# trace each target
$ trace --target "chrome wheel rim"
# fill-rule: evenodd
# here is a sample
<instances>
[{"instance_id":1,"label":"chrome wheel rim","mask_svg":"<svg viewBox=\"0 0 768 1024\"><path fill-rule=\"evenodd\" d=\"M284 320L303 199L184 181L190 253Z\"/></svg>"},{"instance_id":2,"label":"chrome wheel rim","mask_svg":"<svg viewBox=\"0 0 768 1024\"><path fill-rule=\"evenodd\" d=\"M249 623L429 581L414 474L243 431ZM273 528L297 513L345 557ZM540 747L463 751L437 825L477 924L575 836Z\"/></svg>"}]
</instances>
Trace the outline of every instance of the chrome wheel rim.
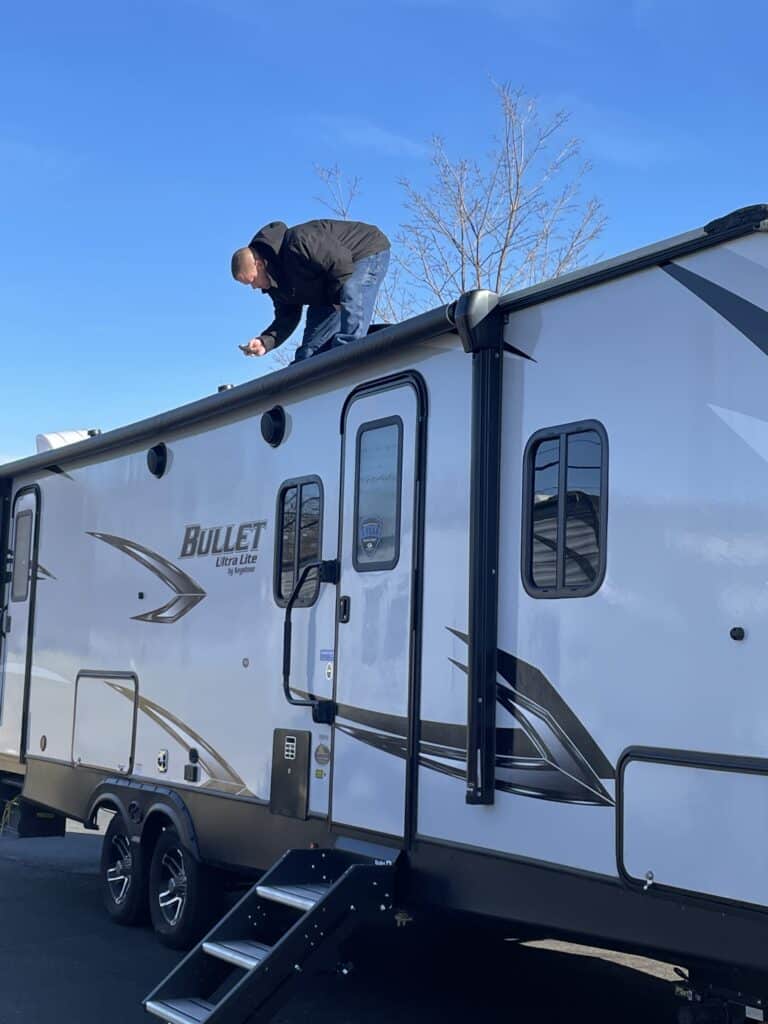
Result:
<instances>
[{"instance_id":1,"label":"chrome wheel rim","mask_svg":"<svg viewBox=\"0 0 768 1024\"><path fill-rule=\"evenodd\" d=\"M187 898L187 879L184 867L184 857L181 849L175 848L165 852L161 858L160 867L160 890L158 894L158 904L163 918L168 925L172 927L176 925L183 913Z\"/></svg>"},{"instance_id":2,"label":"chrome wheel rim","mask_svg":"<svg viewBox=\"0 0 768 1024\"><path fill-rule=\"evenodd\" d=\"M132 879L132 871L133 861L128 837L122 834L115 834L111 840L109 854L109 865L106 872L106 879L112 901L117 905L124 904L128 896Z\"/></svg>"}]
</instances>

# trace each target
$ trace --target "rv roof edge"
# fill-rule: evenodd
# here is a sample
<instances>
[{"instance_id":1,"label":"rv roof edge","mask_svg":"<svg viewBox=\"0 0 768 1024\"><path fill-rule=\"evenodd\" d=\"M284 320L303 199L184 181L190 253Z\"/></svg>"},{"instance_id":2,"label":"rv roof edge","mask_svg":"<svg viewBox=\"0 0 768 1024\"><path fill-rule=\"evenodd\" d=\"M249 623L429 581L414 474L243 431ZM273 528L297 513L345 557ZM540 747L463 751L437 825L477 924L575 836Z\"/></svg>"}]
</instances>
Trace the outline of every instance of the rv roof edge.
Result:
<instances>
[{"instance_id":1,"label":"rv roof edge","mask_svg":"<svg viewBox=\"0 0 768 1024\"><path fill-rule=\"evenodd\" d=\"M703 230L708 234L721 234L735 228L750 228L763 231L768 230L768 204L754 204L749 206L740 208L722 217L715 219L704 226Z\"/></svg>"},{"instance_id":2,"label":"rv roof edge","mask_svg":"<svg viewBox=\"0 0 768 1024\"><path fill-rule=\"evenodd\" d=\"M144 439L159 439L170 429L197 423L274 394L284 394L308 383L328 377L351 365L368 361L397 348L455 330L453 315L455 302L426 312L403 322L377 331L363 342L351 344L304 361L157 415L51 451L38 454L0 466L0 479L56 467Z\"/></svg>"},{"instance_id":3,"label":"rv roof edge","mask_svg":"<svg viewBox=\"0 0 768 1024\"><path fill-rule=\"evenodd\" d=\"M56 450L55 462L51 463L51 452L45 452L0 466L0 479L48 468L103 452L124 444L154 437L159 439L165 431L179 426L199 422L264 397L293 390L308 381L330 376L349 365L369 360L389 351L457 328L454 317L457 306L456 301L376 332L362 343L335 350L177 408ZM695 252L747 234L768 229L768 204L755 204L737 210L710 222L704 227L619 256L540 284L499 297L497 311L506 314L584 288Z\"/></svg>"},{"instance_id":4,"label":"rv roof edge","mask_svg":"<svg viewBox=\"0 0 768 1024\"><path fill-rule=\"evenodd\" d=\"M719 244L730 239L768 229L768 204L756 204L735 211L709 222L705 227L673 237L572 272L559 277L501 297L500 305L504 313L508 313L622 276Z\"/></svg>"}]
</instances>

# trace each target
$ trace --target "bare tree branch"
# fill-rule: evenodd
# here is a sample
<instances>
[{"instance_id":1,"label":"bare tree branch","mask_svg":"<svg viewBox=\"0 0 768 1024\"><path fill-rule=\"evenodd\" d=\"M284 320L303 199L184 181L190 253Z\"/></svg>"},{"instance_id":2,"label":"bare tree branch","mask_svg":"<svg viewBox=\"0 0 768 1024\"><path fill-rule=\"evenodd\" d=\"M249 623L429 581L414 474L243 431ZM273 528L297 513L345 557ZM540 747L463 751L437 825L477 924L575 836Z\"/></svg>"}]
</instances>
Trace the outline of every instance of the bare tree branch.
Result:
<instances>
[{"instance_id":1,"label":"bare tree branch","mask_svg":"<svg viewBox=\"0 0 768 1024\"><path fill-rule=\"evenodd\" d=\"M590 247L604 229L606 219L600 202L594 197L584 199L582 191L591 168L581 157L581 142L567 134L569 113L561 110L544 119L534 99L508 84L493 82L500 120L487 153L451 158L445 140L435 135L431 140L431 178L424 188L407 178L400 179L405 216L396 235L390 272L379 294L376 316L388 321L403 319L426 307L451 301L468 288L485 288L505 293L572 270L587 258ZM345 178L338 166L315 168L329 195L318 200L340 218L349 217L351 204L360 195L360 178Z\"/></svg>"},{"instance_id":2,"label":"bare tree branch","mask_svg":"<svg viewBox=\"0 0 768 1024\"><path fill-rule=\"evenodd\" d=\"M344 178L340 167L336 164L331 167L316 165L315 170L318 177L327 189L327 196L316 196L315 199L327 208L337 217L344 220L348 219L351 205L360 193L361 180L356 176L352 178Z\"/></svg>"},{"instance_id":3,"label":"bare tree branch","mask_svg":"<svg viewBox=\"0 0 768 1024\"><path fill-rule=\"evenodd\" d=\"M494 84L502 123L484 160L450 157L442 138L432 139L432 183L420 190L407 179L401 181L408 218L398 237L402 266L425 302L447 302L469 287L507 291L573 268L585 258L588 247L601 233L605 220L600 203L595 199L581 200L581 188L590 166L578 163L581 147L579 140L563 136L567 126L568 112L558 111L548 121L541 118L535 100L506 84Z\"/></svg>"}]
</instances>

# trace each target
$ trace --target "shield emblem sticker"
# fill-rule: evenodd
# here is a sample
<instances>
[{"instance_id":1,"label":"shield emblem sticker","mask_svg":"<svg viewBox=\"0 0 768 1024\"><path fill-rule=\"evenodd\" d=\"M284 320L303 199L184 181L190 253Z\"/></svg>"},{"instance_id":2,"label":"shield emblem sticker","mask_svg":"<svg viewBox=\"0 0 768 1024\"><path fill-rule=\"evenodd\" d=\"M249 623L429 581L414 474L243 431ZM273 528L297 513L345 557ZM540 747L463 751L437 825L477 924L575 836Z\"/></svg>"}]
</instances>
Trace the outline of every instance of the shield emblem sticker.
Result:
<instances>
[{"instance_id":1,"label":"shield emblem sticker","mask_svg":"<svg viewBox=\"0 0 768 1024\"><path fill-rule=\"evenodd\" d=\"M381 541L383 529L383 521L377 517L369 517L360 521L360 543L364 553L370 556L375 553Z\"/></svg>"}]
</instances>

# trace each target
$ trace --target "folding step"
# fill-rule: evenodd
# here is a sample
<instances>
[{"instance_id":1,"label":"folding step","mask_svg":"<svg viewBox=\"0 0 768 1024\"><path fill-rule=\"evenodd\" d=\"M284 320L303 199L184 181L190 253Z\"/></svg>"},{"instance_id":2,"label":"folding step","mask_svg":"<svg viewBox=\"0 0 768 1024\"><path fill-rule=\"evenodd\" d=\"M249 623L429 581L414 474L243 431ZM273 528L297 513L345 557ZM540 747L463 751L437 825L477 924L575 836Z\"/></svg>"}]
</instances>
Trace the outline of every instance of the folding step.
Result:
<instances>
[{"instance_id":1,"label":"folding step","mask_svg":"<svg viewBox=\"0 0 768 1024\"><path fill-rule=\"evenodd\" d=\"M256 884L256 891L261 898L286 905L305 912L310 911L326 895L330 888L329 883L313 883L311 884L289 885L276 886Z\"/></svg>"},{"instance_id":2,"label":"folding step","mask_svg":"<svg viewBox=\"0 0 768 1024\"><path fill-rule=\"evenodd\" d=\"M181 998L168 1000L150 1000L144 1004L147 1012L170 1024L203 1024L215 1008L213 1004L201 999L194 998L186 999Z\"/></svg>"},{"instance_id":3,"label":"folding step","mask_svg":"<svg viewBox=\"0 0 768 1024\"><path fill-rule=\"evenodd\" d=\"M145 999L145 1010L169 1024L243 1024L258 1021L264 1024L309 977L321 970L332 970L338 961L340 944L363 923L393 912L396 860L342 848L325 850L305 849L288 850ZM284 912L284 906L300 912L300 916Z\"/></svg>"},{"instance_id":4,"label":"folding step","mask_svg":"<svg viewBox=\"0 0 768 1024\"><path fill-rule=\"evenodd\" d=\"M257 966L271 951L272 947L266 944L246 939L215 942L211 941L203 941L203 951L212 956L248 970Z\"/></svg>"}]
</instances>

